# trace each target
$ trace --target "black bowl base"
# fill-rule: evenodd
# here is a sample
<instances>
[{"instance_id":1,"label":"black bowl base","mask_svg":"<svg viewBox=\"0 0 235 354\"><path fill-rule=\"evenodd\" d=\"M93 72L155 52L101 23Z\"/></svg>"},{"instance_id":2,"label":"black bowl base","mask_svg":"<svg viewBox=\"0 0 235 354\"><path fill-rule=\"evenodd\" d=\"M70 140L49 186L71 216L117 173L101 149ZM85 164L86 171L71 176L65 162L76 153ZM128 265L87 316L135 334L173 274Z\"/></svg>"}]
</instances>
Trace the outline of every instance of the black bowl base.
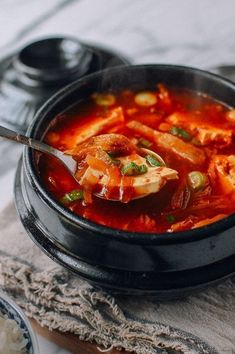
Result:
<instances>
[{"instance_id":1,"label":"black bowl base","mask_svg":"<svg viewBox=\"0 0 235 354\"><path fill-rule=\"evenodd\" d=\"M17 170L15 180L15 198L16 208L22 223L26 231L30 237L51 259L94 285L105 289L113 294L136 295L155 296L159 299L167 300L182 297L203 289L209 285L213 285L234 274L235 274L235 255L227 258L222 261L206 266L189 270L170 272L148 272L148 273L118 270L90 264L80 259L74 254L72 254L57 242L55 242L48 237L44 225L41 224L37 215L37 211L31 208L23 189L21 180L22 176L22 161L20 161Z\"/></svg>"}]
</instances>

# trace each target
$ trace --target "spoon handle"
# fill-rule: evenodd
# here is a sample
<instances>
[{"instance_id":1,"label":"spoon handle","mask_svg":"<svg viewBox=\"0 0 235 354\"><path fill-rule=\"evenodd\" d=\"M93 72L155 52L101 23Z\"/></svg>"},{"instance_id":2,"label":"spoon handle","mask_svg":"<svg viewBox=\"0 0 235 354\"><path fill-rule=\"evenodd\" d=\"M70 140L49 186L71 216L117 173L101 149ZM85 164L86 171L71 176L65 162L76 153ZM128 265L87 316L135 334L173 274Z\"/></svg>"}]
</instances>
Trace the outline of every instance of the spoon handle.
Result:
<instances>
[{"instance_id":1,"label":"spoon handle","mask_svg":"<svg viewBox=\"0 0 235 354\"><path fill-rule=\"evenodd\" d=\"M37 150L54 156L59 158L60 156L60 151L46 144L41 142L25 136L18 133L2 126L0 126L0 137L6 138L6 139L14 141L28 146Z\"/></svg>"}]
</instances>

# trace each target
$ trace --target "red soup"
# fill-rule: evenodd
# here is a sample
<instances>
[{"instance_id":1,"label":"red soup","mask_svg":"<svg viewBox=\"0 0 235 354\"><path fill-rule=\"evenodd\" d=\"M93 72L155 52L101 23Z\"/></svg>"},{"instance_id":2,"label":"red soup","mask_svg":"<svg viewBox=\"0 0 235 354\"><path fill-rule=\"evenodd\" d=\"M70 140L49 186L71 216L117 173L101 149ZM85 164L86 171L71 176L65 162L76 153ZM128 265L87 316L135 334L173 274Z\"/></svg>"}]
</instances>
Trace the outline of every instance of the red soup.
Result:
<instances>
[{"instance_id":1,"label":"red soup","mask_svg":"<svg viewBox=\"0 0 235 354\"><path fill-rule=\"evenodd\" d=\"M75 108L55 118L45 136L45 142L73 156L78 161L77 182L58 161L46 155L40 155L38 167L42 181L49 193L59 202L76 214L102 225L123 230L149 233L172 232L196 228L219 220L233 213L235 209L235 145L234 141L235 123L235 109L229 108L207 96L194 92L169 88L159 83L155 90L136 92L125 90L114 93L95 93L87 100L79 103Z\"/></svg>"}]
</instances>

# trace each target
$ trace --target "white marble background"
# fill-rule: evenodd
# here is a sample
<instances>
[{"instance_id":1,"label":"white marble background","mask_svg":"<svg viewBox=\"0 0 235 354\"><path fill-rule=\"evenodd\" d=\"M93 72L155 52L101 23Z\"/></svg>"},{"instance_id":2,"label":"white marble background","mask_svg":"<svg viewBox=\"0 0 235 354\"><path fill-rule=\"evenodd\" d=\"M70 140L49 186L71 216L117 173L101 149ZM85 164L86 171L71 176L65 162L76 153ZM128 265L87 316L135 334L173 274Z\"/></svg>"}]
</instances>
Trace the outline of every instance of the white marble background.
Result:
<instances>
[{"instance_id":1,"label":"white marble background","mask_svg":"<svg viewBox=\"0 0 235 354\"><path fill-rule=\"evenodd\" d=\"M174 63L199 67L206 69L212 69L219 65L235 65L235 0L205 0L201 1L187 0L52 0L0 0L0 59L13 50L19 48L28 41L39 37L58 34L63 35L73 35L83 40L107 46L121 52L128 57L135 63ZM21 148L15 145L0 141L0 210L12 198L13 180L16 163L21 152ZM68 352L39 337L41 354L64 354Z\"/></svg>"}]
</instances>

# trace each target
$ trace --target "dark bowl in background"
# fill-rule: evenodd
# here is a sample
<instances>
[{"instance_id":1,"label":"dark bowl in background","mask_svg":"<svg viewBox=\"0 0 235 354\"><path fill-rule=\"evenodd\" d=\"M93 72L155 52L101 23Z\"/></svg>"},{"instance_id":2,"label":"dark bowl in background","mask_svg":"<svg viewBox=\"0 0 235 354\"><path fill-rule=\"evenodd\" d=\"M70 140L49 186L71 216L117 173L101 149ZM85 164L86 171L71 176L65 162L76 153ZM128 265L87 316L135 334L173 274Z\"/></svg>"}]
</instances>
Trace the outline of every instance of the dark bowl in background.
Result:
<instances>
[{"instance_id":1,"label":"dark bowl in background","mask_svg":"<svg viewBox=\"0 0 235 354\"><path fill-rule=\"evenodd\" d=\"M119 293L130 294L142 294L155 295L166 298L183 295L227 277L235 272L235 214L212 224L196 229L182 232L158 234L147 234L123 231L102 226L74 214L56 202L45 189L37 172L34 153L30 148L25 148L23 158L18 167L15 183L15 194L16 206L23 225L30 236L50 257L64 266L92 283ZM223 78L207 72L188 67L169 65L143 65L141 66L124 66L106 70L84 77L63 89L52 97L39 111L27 132L31 137L42 139L52 119L60 113L65 111L81 99L85 98L94 92L111 90L116 91L126 88L137 90L154 88L157 82L161 82L174 87L191 89L207 94L215 99L233 107L235 100L235 85Z\"/></svg>"}]
</instances>

